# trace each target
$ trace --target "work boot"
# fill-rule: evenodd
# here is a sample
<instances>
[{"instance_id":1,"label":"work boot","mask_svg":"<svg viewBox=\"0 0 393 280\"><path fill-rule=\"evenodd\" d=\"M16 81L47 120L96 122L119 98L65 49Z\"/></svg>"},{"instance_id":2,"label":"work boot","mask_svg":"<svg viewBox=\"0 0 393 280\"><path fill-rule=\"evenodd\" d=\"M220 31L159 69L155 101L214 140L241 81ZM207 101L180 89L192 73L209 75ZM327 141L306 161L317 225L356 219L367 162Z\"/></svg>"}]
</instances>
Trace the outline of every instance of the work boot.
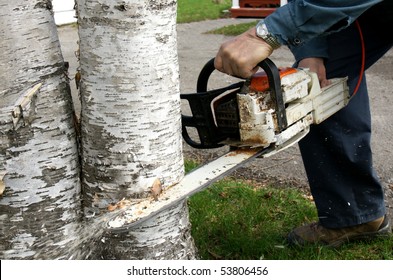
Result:
<instances>
[{"instance_id":1,"label":"work boot","mask_svg":"<svg viewBox=\"0 0 393 280\"><path fill-rule=\"evenodd\" d=\"M320 244L330 246L335 248L345 243L353 240L366 239L379 236L389 236L390 230L389 219L385 216L384 216L373 221L355 226L337 229L331 229L323 227L319 222L308 224L294 229L288 236L288 244L293 245Z\"/></svg>"}]
</instances>

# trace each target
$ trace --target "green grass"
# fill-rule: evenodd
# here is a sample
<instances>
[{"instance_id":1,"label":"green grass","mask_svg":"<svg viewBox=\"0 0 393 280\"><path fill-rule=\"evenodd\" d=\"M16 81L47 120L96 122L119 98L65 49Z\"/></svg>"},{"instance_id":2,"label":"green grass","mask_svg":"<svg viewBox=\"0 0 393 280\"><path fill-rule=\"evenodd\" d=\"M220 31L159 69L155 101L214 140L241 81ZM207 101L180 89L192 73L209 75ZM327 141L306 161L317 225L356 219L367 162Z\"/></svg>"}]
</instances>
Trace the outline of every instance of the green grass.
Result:
<instances>
[{"instance_id":1,"label":"green grass","mask_svg":"<svg viewBox=\"0 0 393 280\"><path fill-rule=\"evenodd\" d=\"M178 11L177 20L178 23L185 23L190 22L201 21L211 19L216 19L224 16L223 10L228 10L231 6L231 0L213 1L215 0L178 0L178 4L177 13Z\"/></svg>"},{"instance_id":2,"label":"green grass","mask_svg":"<svg viewBox=\"0 0 393 280\"><path fill-rule=\"evenodd\" d=\"M227 178L216 183L206 190L195 195L189 200L190 218L192 225L192 234L202 259L251 260L261 259L280 260L333 260L393 259L393 238L376 240L372 242L358 242L345 245L338 249L328 248L320 246L309 246L302 248L296 248L288 247L285 242L286 236L293 228L304 223L316 220L317 216L313 202L306 198L300 190L288 187L257 187L252 183L246 182L232 178ZM196 164L188 161L186 165L187 170L195 168Z\"/></svg>"},{"instance_id":3,"label":"green grass","mask_svg":"<svg viewBox=\"0 0 393 280\"><path fill-rule=\"evenodd\" d=\"M216 19L221 18L227 16L222 11L227 10L231 7L231 0L221 0L221 4L215 3L215 0L178 0L177 17L177 23L186 23L206 20L211 19ZM221 34L229 36L235 36L240 34L244 32L250 28L256 25L257 21L251 21L253 22L230 25L217 29L211 31L206 33L213 34Z\"/></svg>"},{"instance_id":4,"label":"green grass","mask_svg":"<svg viewBox=\"0 0 393 280\"><path fill-rule=\"evenodd\" d=\"M257 26L256 25L258 21L252 21L252 22L237 24L224 26L224 27L213 30L208 32L208 34L220 34L228 36L235 36L240 34L255 26Z\"/></svg>"}]
</instances>

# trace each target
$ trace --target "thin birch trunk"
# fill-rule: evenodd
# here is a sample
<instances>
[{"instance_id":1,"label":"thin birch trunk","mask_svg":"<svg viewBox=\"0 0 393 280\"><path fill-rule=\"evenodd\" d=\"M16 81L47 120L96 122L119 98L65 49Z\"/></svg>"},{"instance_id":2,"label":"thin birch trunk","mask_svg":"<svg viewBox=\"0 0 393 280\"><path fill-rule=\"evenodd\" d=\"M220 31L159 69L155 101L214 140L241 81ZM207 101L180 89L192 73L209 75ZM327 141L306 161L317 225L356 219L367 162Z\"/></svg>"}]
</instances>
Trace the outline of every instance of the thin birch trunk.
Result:
<instances>
[{"instance_id":1,"label":"thin birch trunk","mask_svg":"<svg viewBox=\"0 0 393 280\"><path fill-rule=\"evenodd\" d=\"M0 198L0 259L57 259L72 258L73 252L69 251L69 246L77 237L78 220L80 205L80 189L78 156L73 123L73 113L70 91L53 16L51 1L25 0L0 0L0 114L0 184L5 188Z\"/></svg>"},{"instance_id":2,"label":"thin birch trunk","mask_svg":"<svg viewBox=\"0 0 393 280\"><path fill-rule=\"evenodd\" d=\"M150 196L150 189L154 181L159 180L164 189L178 182L184 175L182 151L178 68L176 30L176 1L172 0L100 0L79 0L78 4L80 48L82 113L81 117L82 133L82 148L83 184L86 207L94 213L106 211L105 207L122 199L143 198ZM186 259L195 257L195 250L190 232L190 224L188 218L187 204L183 203L124 236L108 237L105 243L109 246L105 257L120 259Z\"/></svg>"}]
</instances>

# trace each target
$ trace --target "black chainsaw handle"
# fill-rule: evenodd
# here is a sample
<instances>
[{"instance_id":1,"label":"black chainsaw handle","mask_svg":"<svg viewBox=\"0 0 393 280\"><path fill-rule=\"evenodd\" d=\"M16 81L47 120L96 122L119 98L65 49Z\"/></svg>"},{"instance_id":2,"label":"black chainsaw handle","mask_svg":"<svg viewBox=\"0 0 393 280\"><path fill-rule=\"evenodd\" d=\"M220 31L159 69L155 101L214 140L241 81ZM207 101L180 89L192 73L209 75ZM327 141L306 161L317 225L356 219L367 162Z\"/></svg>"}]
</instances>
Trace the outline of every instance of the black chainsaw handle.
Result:
<instances>
[{"instance_id":1,"label":"black chainsaw handle","mask_svg":"<svg viewBox=\"0 0 393 280\"><path fill-rule=\"evenodd\" d=\"M278 69L274 62L267 58L264 60L257 64L264 70L267 75L271 93L271 99L275 102L276 108L277 122L279 131L284 130L287 126L287 121L285 109L285 105L281 88L281 83L280 74ZM211 58L205 65L202 69L198 77L197 84L197 92L206 92L208 84L209 79L212 73L216 70L214 66L214 58Z\"/></svg>"},{"instance_id":2,"label":"black chainsaw handle","mask_svg":"<svg viewBox=\"0 0 393 280\"><path fill-rule=\"evenodd\" d=\"M208 91L188 94L181 94L181 99L188 101L190 108L192 112L192 116L187 116L182 114L182 135L187 144L195 148L201 149L216 148L224 146L218 142L220 142L226 139L226 137L222 138L223 137L214 124L212 112L210 106L209 106L214 98L226 92L230 92L228 96L232 95L234 99L239 91L244 82L238 82L240 83L232 84L226 87ZM197 142L192 139L187 131L187 127L197 128L197 130L200 142Z\"/></svg>"},{"instance_id":3,"label":"black chainsaw handle","mask_svg":"<svg viewBox=\"0 0 393 280\"><path fill-rule=\"evenodd\" d=\"M216 70L214 64L214 58L212 58L206 63L200 72L197 82L197 89L196 87L197 92L206 92L207 90L208 82L210 77L212 73Z\"/></svg>"}]
</instances>

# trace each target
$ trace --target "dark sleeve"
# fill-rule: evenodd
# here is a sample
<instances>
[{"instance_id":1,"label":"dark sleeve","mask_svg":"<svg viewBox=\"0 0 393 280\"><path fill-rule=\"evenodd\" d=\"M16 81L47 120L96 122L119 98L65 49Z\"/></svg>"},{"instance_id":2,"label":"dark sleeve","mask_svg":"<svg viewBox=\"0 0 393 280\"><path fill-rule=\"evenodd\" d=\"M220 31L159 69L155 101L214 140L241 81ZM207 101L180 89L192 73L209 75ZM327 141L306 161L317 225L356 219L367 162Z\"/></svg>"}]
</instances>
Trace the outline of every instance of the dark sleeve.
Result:
<instances>
[{"instance_id":1,"label":"dark sleeve","mask_svg":"<svg viewBox=\"0 0 393 280\"><path fill-rule=\"evenodd\" d=\"M303 59L313 57L324 58L324 59L328 58L328 49L326 40L328 40L324 37L318 37L312 39L306 43L299 46L291 46L289 47L294 56L296 61L296 65Z\"/></svg>"},{"instance_id":2,"label":"dark sleeve","mask_svg":"<svg viewBox=\"0 0 393 280\"><path fill-rule=\"evenodd\" d=\"M281 44L295 47L301 45L315 37L326 35L335 32L339 31L347 27L359 17L363 13L368 9L383 0L296 0L292 0L285 5L279 8L265 19L268 30L277 37Z\"/></svg>"}]
</instances>

